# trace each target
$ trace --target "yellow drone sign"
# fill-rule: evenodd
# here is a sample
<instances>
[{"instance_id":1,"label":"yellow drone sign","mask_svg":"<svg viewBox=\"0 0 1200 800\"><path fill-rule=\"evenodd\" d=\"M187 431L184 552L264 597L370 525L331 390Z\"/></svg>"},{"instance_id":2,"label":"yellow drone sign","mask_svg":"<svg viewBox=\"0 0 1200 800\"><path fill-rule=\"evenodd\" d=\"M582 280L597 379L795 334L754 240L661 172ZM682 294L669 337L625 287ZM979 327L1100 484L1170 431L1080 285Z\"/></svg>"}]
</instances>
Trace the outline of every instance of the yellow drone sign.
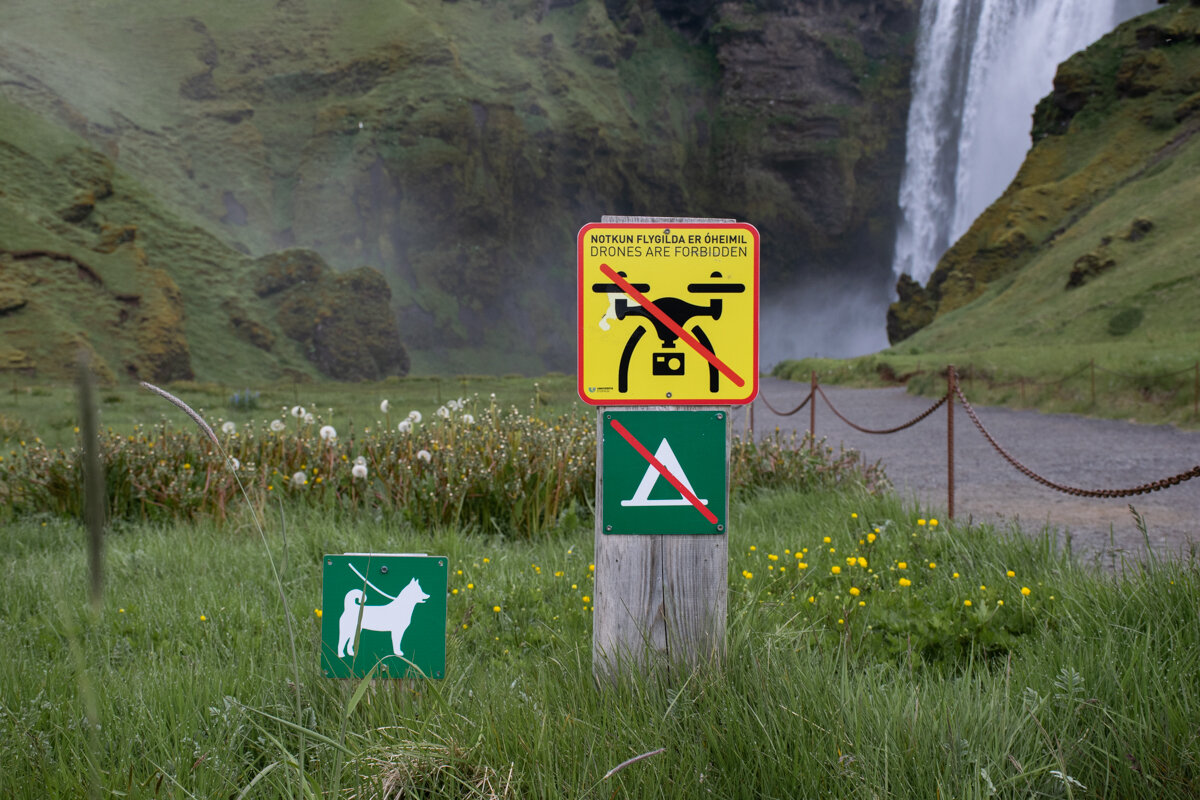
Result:
<instances>
[{"instance_id":1,"label":"yellow drone sign","mask_svg":"<svg viewBox=\"0 0 1200 800\"><path fill-rule=\"evenodd\" d=\"M660 223L603 223L586 225L578 235L578 386L580 398L592 405L647 405L740 404L752 402L758 390L759 236L751 224Z\"/></svg>"}]
</instances>

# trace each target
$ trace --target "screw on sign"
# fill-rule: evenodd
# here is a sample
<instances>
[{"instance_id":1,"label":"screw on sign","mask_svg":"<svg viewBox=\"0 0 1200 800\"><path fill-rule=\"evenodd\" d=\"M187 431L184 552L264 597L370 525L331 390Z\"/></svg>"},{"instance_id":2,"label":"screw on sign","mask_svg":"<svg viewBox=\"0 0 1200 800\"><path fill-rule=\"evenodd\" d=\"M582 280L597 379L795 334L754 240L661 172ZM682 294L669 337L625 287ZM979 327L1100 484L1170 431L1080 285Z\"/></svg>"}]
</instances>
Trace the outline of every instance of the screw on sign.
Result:
<instances>
[{"instance_id":1,"label":"screw on sign","mask_svg":"<svg viewBox=\"0 0 1200 800\"><path fill-rule=\"evenodd\" d=\"M740 223L659 225L602 223L585 226L578 235L579 395L589 404L604 405L748 403L758 391L758 233L752 226Z\"/></svg>"}]
</instances>

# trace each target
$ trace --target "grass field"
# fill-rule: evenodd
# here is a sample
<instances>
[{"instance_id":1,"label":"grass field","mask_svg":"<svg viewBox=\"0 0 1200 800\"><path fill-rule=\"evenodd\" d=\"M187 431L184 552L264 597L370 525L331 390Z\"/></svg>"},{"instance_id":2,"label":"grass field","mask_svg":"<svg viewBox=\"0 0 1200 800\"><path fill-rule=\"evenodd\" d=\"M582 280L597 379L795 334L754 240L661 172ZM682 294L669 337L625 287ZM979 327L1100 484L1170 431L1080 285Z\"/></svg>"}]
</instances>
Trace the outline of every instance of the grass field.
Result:
<instances>
[{"instance_id":1,"label":"grass field","mask_svg":"<svg viewBox=\"0 0 1200 800\"><path fill-rule=\"evenodd\" d=\"M288 419L291 407L300 405L312 411L322 424L333 424L343 435L373 427L395 427L412 409L429 418L448 401L463 398L475 404L489 405L494 393L497 406L554 416L581 410L573 376L551 375L540 378L480 376L408 378L353 384L325 382L236 385L213 383L178 382L168 386L218 428L226 420L239 426L279 418ZM74 384L33 382L14 377L0 389L0 441L39 438L51 447L74 445L79 410ZM119 433L131 433L135 425L148 426L164 421L181 428L187 419L160 398L133 384L124 383L99 390L99 417L101 426ZM234 401L238 398L253 397L252 407ZM381 401L388 400L390 415L380 410Z\"/></svg>"},{"instance_id":2,"label":"grass field","mask_svg":"<svg viewBox=\"0 0 1200 800\"><path fill-rule=\"evenodd\" d=\"M260 539L247 518L228 525L125 525L108 537L107 590L98 610L87 606L83 532L70 520L32 518L5 527L0 543L5 591L0 597L0 755L0 795L11 796L237 797L317 796L324 792L397 797L898 797L1189 797L1200 791L1200 689L1195 682L1200 584L1195 561L1136 566L1118 577L1077 567L1048 537L1014 537L922 519L894 499L851 492L773 492L733 507L728 652L723 667L704 666L671 679L639 674L615 686L597 686L591 676L590 527L529 543L303 512L267 524L267 536L297 628L299 685L295 685L284 615ZM318 667L321 554L352 550L431 552L450 557L447 679L428 683L378 683L359 696L357 684L325 680ZM658 748L666 749L605 779L618 763Z\"/></svg>"},{"instance_id":3,"label":"grass field","mask_svg":"<svg viewBox=\"0 0 1200 800\"><path fill-rule=\"evenodd\" d=\"M0 526L0 649L9 654L0 666L0 792L5 797L800 797L1190 797L1200 793L1200 690L1193 667L1200 656L1200 574L1195 556L1099 572L1076 563L1050 532L1000 531L937 519L938 510L908 507L825 452L836 481L820 470L801 471L782 489L768 467L788 465L778 449L763 448L745 470L731 510L727 649L723 662L597 683L592 674L593 531L590 515L570 513L534 535L503 536L488 527L415 524L407 514L305 494L262 505L262 529L244 501L182 520L113 519L106 540L103 600L89 605L85 531L72 516L28 509ZM449 557L447 675L441 681L335 681L324 678L319 664L321 556L344 552L428 552ZM570 410L569 381L551 378L537 382L497 381L445 391L418 381L389 385L303 387L312 406L326 404L366 429L386 388L397 411L461 394L513 392L512 404ZM65 413L66 387L39 393L41 410L20 423L35 429ZM157 411L136 395L122 395L120 427ZM27 459L5 482L38 481L36 459ZM192 402L200 387L175 387Z\"/></svg>"}]
</instances>

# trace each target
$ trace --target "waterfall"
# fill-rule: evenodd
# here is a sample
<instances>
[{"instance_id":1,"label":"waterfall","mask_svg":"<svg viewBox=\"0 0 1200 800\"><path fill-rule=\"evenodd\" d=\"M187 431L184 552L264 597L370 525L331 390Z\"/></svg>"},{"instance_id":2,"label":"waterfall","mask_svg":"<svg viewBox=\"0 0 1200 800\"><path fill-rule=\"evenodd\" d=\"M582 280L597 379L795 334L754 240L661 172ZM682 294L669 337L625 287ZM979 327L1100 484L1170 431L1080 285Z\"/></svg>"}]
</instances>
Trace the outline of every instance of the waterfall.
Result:
<instances>
[{"instance_id":1,"label":"waterfall","mask_svg":"<svg viewBox=\"0 0 1200 800\"><path fill-rule=\"evenodd\" d=\"M1057 65L1076 51L1086 47L1126 19L1153 9L1157 0L923 0L907 130L906 161L899 199L902 217L897 233L893 269L895 274L907 273L922 283L929 277L944 251L966 231L977 216L1006 189L1019 168L1030 145L1030 119L1037 102L1050 92Z\"/></svg>"}]
</instances>

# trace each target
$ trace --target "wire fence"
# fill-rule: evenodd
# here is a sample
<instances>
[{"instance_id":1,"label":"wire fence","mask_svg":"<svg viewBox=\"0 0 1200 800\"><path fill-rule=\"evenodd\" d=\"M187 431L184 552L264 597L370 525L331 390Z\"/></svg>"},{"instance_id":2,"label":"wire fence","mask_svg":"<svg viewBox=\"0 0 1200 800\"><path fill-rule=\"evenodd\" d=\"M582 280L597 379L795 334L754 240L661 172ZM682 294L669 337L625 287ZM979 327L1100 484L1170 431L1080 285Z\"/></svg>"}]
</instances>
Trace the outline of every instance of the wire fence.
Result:
<instances>
[{"instance_id":1,"label":"wire fence","mask_svg":"<svg viewBox=\"0 0 1200 800\"><path fill-rule=\"evenodd\" d=\"M896 433L921 423L944 405L947 409L947 440L948 516L954 517L954 407L959 404L973 424L998 455L1019 472L1047 488L1073 496L1092 498L1122 498L1163 490L1200 476L1200 465L1174 475L1149 481L1135 486L1118 488L1088 489L1071 486L1048 478L1031 469L1009 453L986 428L980 419L978 413L968 401L960 386L956 369L949 365L946 371L947 391L928 408L912 419L890 428L874 429L857 424L839 411L820 386L816 372L812 372L810 391L799 405L789 411L781 412L773 407L760 392L756 402L760 401L777 416L791 416L808 405L810 409L809 442L816 442L815 420L816 398L820 398L837 418L853 429L866 434L885 435ZM1164 373L1155 378L1168 377L1194 371L1197 382L1197 394L1200 395L1200 361L1195 366L1174 372ZM1094 361L1056 383L1077 376L1090 368L1093 374L1098 367ZM750 436L753 436L754 417L752 403L749 409ZM1137 378L1105 369L1123 377Z\"/></svg>"}]
</instances>

